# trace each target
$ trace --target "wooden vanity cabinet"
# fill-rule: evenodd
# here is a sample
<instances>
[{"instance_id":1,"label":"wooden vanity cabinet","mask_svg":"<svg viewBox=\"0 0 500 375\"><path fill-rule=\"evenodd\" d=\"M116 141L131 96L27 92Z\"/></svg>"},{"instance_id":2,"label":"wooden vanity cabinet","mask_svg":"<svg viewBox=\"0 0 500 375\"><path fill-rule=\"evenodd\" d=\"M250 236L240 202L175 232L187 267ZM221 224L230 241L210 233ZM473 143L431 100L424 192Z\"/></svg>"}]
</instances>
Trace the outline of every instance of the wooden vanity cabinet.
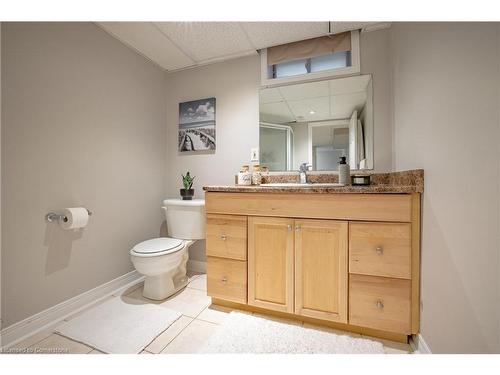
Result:
<instances>
[{"instance_id":1,"label":"wooden vanity cabinet","mask_svg":"<svg viewBox=\"0 0 500 375\"><path fill-rule=\"evenodd\" d=\"M282 194L206 192L207 227L207 290L209 295L215 298L215 303L236 302L238 307L279 314L306 321L323 322L333 327L402 341L419 331L420 194ZM301 203L299 211L297 202Z\"/></svg>"}]
</instances>

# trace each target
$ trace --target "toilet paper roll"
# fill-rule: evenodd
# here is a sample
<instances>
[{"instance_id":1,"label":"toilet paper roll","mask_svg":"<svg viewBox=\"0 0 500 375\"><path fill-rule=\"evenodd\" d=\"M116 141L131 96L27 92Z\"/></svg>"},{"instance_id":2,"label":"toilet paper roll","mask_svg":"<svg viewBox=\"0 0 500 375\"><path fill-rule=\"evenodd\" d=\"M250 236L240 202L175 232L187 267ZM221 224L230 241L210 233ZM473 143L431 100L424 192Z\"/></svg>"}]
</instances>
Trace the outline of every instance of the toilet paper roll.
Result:
<instances>
[{"instance_id":1,"label":"toilet paper roll","mask_svg":"<svg viewBox=\"0 0 500 375\"><path fill-rule=\"evenodd\" d=\"M75 208L65 208L62 213L63 217L59 222L61 227L66 230L73 229L77 229L82 228L86 226L88 222L89 216L87 209L82 207L77 207Z\"/></svg>"}]
</instances>

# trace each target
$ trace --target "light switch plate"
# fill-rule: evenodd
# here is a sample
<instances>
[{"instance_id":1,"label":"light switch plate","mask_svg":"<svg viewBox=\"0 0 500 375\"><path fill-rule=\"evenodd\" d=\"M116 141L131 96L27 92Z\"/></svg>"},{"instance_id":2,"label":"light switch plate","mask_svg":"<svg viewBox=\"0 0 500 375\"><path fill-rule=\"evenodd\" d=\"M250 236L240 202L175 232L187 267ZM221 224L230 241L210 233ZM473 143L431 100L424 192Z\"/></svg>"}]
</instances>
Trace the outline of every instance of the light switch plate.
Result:
<instances>
[{"instance_id":1,"label":"light switch plate","mask_svg":"<svg viewBox=\"0 0 500 375\"><path fill-rule=\"evenodd\" d=\"M250 161L253 162L258 162L259 160L259 148L251 148L251 154Z\"/></svg>"}]
</instances>

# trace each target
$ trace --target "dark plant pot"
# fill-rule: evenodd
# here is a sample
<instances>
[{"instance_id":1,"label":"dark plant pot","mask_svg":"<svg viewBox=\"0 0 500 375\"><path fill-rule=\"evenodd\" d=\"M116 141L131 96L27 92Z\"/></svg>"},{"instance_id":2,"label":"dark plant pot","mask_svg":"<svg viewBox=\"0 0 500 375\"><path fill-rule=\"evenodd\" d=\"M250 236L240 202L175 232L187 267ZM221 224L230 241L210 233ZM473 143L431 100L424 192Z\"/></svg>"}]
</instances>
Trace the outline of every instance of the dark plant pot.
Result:
<instances>
[{"instance_id":1,"label":"dark plant pot","mask_svg":"<svg viewBox=\"0 0 500 375\"><path fill-rule=\"evenodd\" d=\"M194 195L194 189L180 189L180 194L182 198L182 200L192 200L192 199Z\"/></svg>"}]
</instances>

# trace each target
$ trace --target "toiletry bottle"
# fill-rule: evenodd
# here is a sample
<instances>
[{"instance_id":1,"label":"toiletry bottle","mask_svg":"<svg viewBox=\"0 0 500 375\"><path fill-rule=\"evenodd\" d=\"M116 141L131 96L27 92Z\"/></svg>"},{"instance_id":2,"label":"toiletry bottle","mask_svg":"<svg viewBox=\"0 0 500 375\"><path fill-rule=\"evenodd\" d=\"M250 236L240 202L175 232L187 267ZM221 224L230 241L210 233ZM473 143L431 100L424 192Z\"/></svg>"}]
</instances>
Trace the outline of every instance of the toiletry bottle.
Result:
<instances>
[{"instance_id":1,"label":"toiletry bottle","mask_svg":"<svg viewBox=\"0 0 500 375\"><path fill-rule=\"evenodd\" d=\"M269 172L269 168L266 166L262 166L261 169L261 183L266 183L268 182Z\"/></svg>"},{"instance_id":2,"label":"toiletry bottle","mask_svg":"<svg viewBox=\"0 0 500 375\"><path fill-rule=\"evenodd\" d=\"M252 175L250 171L249 170L249 166L247 165L243 165L239 173L238 174L238 182L236 182L240 185L251 185L252 181Z\"/></svg>"},{"instance_id":3,"label":"toiletry bottle","mask_svg":"<svg viewBox=\"0 0 500 375\"><path fill-rule=\"evenodd\" d=\"M260 165L255 165L253 166L252 179L252 185L260 185L261 183L261 172Z\"/></svg>"},{"instance_id":4,"label":"toiletry bottle","mask_svg":"<svg viewBox=\"0 0 500 375\"><path fill-rule=\"evenodd\" d=\"M339 183L344 185L348 185L350 181L350 168L348 164L346 162L346 158L347 157L344 156L340 157L339 168Z\"/></svg>"}]
</instances>

